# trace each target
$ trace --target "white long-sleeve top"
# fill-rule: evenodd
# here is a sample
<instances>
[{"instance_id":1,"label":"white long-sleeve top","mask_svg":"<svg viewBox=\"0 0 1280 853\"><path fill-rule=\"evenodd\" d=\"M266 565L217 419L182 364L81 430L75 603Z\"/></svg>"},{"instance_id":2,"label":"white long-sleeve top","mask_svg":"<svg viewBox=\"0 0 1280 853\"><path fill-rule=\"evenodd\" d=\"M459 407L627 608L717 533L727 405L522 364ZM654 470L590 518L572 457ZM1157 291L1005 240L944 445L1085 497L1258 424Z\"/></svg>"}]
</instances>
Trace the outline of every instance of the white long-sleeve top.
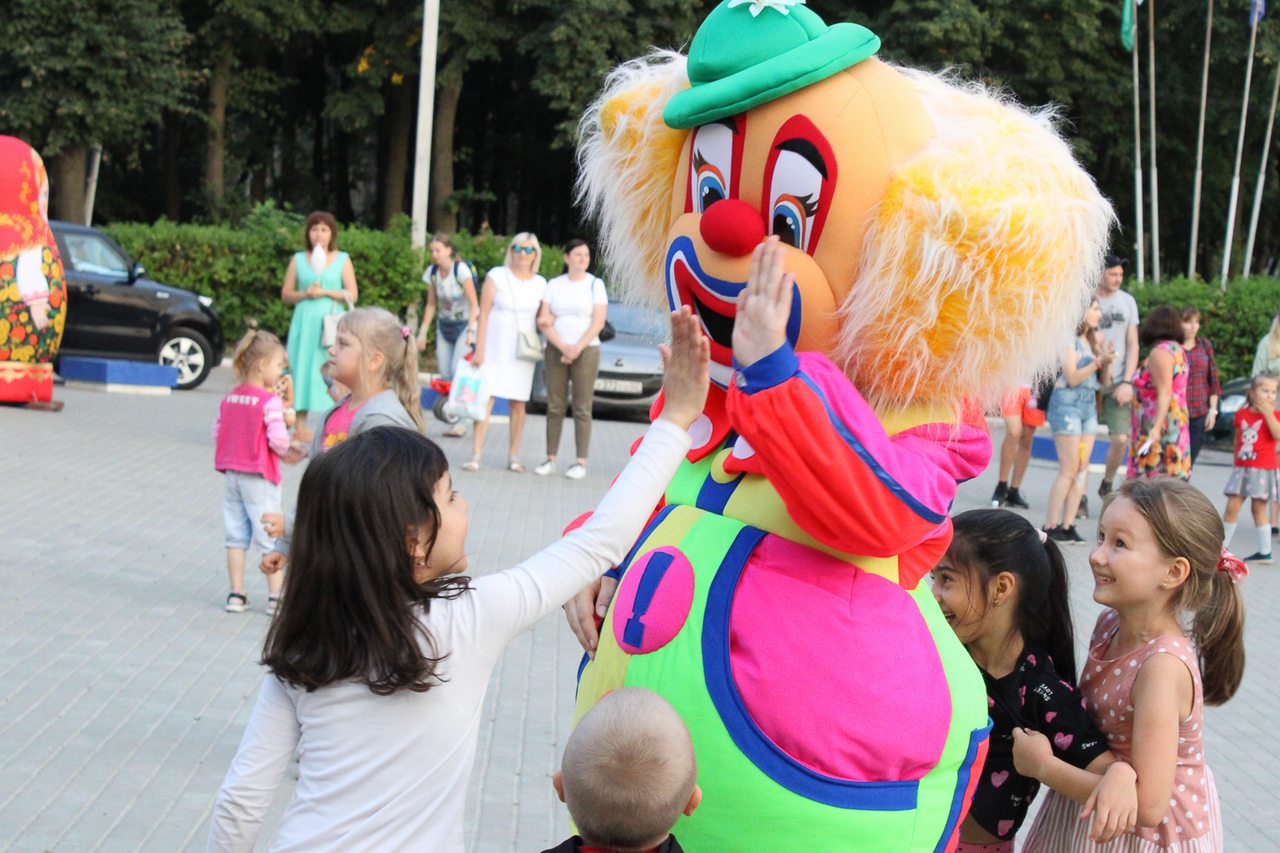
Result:
<instances>
[{"instance_id":1,"label":"white long-sleeve top","mask_svg":"<svg viewBox=\"0 0 1280 853\"><path fill-rule=\"evenodd\" d=\"M267 674L241 743L216 799L208 843L209 851L252 851L266 813L296 746L301 746L299 781L270 848L275 851L462 851L466 787L474 762L482 704L492 668L507 645L519 633L563 605L575 593L622 560L636 540L691 443L687 432L661 419L649 428L638 450L587 523L514 568L473 579L470 589L455 600L435 600L422 618L435 645L427 654L449 654L437 670L445 682L424 693L401 691L389 696L376 696L365 685L346 681L307 693Z\"/></svg>"}]
</instances>

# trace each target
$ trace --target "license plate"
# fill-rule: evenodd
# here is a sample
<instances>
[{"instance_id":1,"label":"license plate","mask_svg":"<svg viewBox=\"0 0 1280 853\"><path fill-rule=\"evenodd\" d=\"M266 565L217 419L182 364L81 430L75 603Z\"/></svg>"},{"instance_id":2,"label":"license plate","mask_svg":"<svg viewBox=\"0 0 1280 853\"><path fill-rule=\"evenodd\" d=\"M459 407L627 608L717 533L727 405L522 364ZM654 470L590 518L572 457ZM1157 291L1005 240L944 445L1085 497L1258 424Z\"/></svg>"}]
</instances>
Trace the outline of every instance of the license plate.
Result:
<instances>
[{"instance_id":1,"label":"license plate","mask_svg":"<svg viewBox=\"0 0 1280 853\"><path fill-rule=\"evenodd\" d=\"M643 382L638 380L626 380L606 378L597 378L594 385L594 389L599 392L626 394L641 394L643 390Z\"/></svg>"}]
</instances>

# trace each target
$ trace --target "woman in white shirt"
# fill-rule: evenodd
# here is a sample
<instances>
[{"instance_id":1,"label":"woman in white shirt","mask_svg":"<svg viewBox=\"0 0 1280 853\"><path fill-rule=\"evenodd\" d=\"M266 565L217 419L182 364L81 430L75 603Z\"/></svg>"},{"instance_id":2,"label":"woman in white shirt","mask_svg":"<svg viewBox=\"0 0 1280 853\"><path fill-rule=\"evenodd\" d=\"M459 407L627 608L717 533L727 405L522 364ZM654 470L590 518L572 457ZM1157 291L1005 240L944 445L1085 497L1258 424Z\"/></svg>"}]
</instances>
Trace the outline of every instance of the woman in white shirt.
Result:
<instances>
[{"instance_id":1,"label":"woman in white shirt","mask_svg":"<svg viewBox=\"0 0 1280 853\"><path fill-rule=\"evenodd\" d=\"M528 400L532 389L534 362L522 358L516 341L522 333L533 339L537 338L536 317L547 283L539 273L541 250L536 234L523 231L513 237L507 251L504 265L491 269L486 275L481 295L477 342L471 365L482 369L490 395L490 413L494 398L507 399L510 409L508 470L519 473L526 470L518 456ZM462 467L468 471L479 471L482 446L489 422L487 418L477 424L474 433L472 459Z\"/></svg>"},{"instance_id":2,"label":"woman in white shirt","mask_svg":"<svg viewBox=\"0 0 1280 853\"><path fill-rule=\"evenodd\" d=\"M537 317L538 327L546 338L545 378L547 389L546 460L534 469L535 474L544 476L554 472L571 386L577 460L566 472L566 478L579 479L585 476L589 448L594 386L599 369L600 349L599 333L604 326L607 310L607 298L604 283L587 272L591 259L590 250L585 240L575 239L567 243L565 254L566 273L552 279L547 285Z\"/></svg>"}]
</instances>

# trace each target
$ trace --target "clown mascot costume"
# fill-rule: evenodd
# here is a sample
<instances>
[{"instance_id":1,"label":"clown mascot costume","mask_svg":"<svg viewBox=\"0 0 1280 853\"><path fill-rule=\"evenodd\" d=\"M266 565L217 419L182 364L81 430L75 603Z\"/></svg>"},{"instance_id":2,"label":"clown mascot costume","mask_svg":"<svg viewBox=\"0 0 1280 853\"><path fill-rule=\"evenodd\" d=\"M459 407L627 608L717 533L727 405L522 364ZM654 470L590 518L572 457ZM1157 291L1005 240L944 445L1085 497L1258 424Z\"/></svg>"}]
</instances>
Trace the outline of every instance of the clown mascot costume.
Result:
<instances>
[{"instance_id":1,"label":"clown mascot costume","mask_svg":"<svg viewBox=\"0 0 1280 853\"><path fill-rule=\"evenodd\" d=\"M1035 369L1048 370L1084 312L1113 214L1044 113L1030 113L982 87L876 60L879 38L852 22L829 26L797 0L725 0L702 23L686 56L662 51L615 69L582 122L580 195L599 223L611 272L636 299L693 309L711 342L713 389L688 455L643 536L598 600L611 600L594 655L579 675L578 715L620 685L651 687L673 703L691 729L705 801L674 830L690 851L929 851L953 849L985 753L988 722L984 682L922 581L950 543L949 510L959 483L983 471L991 452L981 408ZM756 246L776 236L787 290L751 307L740 303ZM743 360L734 347L735 319L763 306L777 310L778 348ZM590 589L570 609L581 613Z\"/></svg>"}]
</instances>

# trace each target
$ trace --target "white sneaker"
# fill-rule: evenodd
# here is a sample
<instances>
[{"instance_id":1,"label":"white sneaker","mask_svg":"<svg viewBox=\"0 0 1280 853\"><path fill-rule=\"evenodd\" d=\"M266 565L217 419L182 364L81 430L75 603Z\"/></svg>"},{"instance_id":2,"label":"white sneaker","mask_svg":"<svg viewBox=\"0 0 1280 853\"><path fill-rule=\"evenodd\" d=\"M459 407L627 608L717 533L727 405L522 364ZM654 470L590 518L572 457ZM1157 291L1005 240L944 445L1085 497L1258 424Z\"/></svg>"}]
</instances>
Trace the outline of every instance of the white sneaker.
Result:
<instances>
[{"instance_id":1,"label":"white sneaker","mask_svg":"<svg viewBox=\"0 0 1280 853\"><path fill-rule=\"evenodd\" d=\"M576 463L568 469L565 474L567 478L576 480L584 478L587 472L585 466L579 463Z\"/></svg>"},{"instance_id":2,"label":"white sneaker","mask_svg":"<svg viewBox=\"0 0 1280 853\"><path fill-rule=\"evenodd\" d=\"M533 473L538 476L546 476L555 471L555 463L551 460L547 460L533 468Z\"/></svg>"}]
</instances>

